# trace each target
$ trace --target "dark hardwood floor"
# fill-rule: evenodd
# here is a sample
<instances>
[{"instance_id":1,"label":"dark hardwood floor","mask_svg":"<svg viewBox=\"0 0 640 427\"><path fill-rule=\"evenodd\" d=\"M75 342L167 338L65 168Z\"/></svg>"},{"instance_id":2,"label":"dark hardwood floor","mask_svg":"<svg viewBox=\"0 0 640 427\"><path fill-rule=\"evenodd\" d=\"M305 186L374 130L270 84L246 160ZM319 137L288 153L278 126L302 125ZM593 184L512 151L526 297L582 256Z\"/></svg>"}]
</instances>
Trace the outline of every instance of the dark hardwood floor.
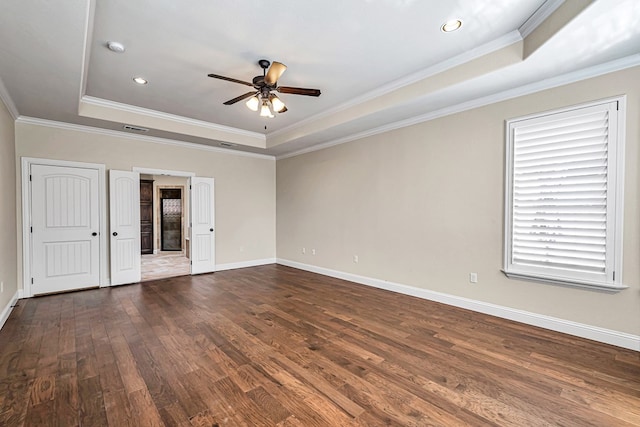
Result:
<instances>
[{"instance_id":1,"label":"dark hardwood floor","mask_svg":"<svg viewBox=\"0 0 640 427\"><path fill-rule=\"evenodd\" d=\"M537 426L640 426L640 353L626 350L414 298L280 266L266 266L154 281L143 284L86 291L21 300L0 333L0 425L5 426L306 426L481 426L486 425Z\"/></svg>"}]
</instances>

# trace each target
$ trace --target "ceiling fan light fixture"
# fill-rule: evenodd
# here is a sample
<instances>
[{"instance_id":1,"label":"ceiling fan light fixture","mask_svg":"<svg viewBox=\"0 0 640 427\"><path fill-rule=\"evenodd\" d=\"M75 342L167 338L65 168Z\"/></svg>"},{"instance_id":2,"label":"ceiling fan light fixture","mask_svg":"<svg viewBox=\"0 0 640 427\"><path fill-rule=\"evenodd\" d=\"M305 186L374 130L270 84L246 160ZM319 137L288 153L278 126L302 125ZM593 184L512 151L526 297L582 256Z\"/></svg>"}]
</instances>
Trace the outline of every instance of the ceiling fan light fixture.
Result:
<instances>
[{"instance_id":1,"label":"ceiling fan light fixture","mask_svg":"<svg viewBox=\"0 0 640 427\"><path fill-rule=\"evenodd\" d=\"M276 96L277 95L271 94L269 98L270 101L273 107L274 111L278 112L282 112L286 107L286 105Z\"/></svg>"},{"instance_id":2,"label":"ceiling fan light fixture","mask_svg":"<svg viewBox=\"0 0 640 427\"><path fill-rule=\"evenodd\" d=\"M246 105L250 110L254 111L258 111L258 108L260 104L260 100L258 99L257 95L253 95L246 103Z\"/></svg>"},{"instance_id":3,"label":"ceiling fan light fixture","mask_svg":"<svg viewBox=\"0 0 640 427\"><path fill-rule=\"evenodd\" d=\"M260 112L260 116L263 117L274 117L269 107L268 102L267 100L263 100L262 106Z\"/></svg>"},{"instance_id":4,"label":"ceiling fan light fixture","mask_svg":"<svg viewBox=\"0 0 640 427\"><path fill-rule=\"evenodd\" d=\"M453 19L444 23L441 27L441 31L447 33L455 31L462 27L462 20L458 19Z\"/></svg>"},{"instance_id":5,"label":"ceiling fan light fixture","mask_svg":"<svg viewBox=\"0 0 640 427\"><path fill-rule=\"evenodd\" d=\"M289 110L283 102L272 91L288 94L300 95L318 97L322 92L318 89L302 88L298 87L280 86L277 83L280 78L287 68L284 64L276 61L271 62L265 59L260 59L257 64L262 68L262 76L258 75L253 78L252 82L245 81L212 73L208 74L209 77L253 87L253 90L224 102L223 105L232 105L241 101L245 101L246 107L253 111L259 111L260 117L267 117L271 118L275 117L275 113L283 113Z\"/></svg>"}]
</instances>

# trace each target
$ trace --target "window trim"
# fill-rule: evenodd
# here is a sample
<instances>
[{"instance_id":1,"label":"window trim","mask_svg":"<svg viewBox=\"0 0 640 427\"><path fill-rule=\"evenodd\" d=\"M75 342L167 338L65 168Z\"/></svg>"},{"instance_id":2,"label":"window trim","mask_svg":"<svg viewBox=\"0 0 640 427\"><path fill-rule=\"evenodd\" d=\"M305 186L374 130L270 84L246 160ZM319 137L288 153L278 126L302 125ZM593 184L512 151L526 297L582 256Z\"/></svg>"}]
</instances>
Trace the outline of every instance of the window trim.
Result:
<instances>
[{"instance_id":1,"label":"window trim","mask_svg":"<svg viewBox=\"0 0 640 427\"><path fill-rule=\"evenodd\" d=\"M624 170L625 162L624 151L625 141L626 95L613 97L510 119L505 121L505 177L503 266L502 271L507 277L568 286L609 291L617 291L628 288L622 281L624 198ZM510 263L512 249L513 201L512 197L513 187L513 181L514 143L512 130L517 122L565 113L580 109L604 105L617 102L617 124L610 127L615 139L612 144L609 140L608 151L609 175L608 183L607 204L612 203L614 212L613 218L608 218L607 222L612 221L611 227L613 234L611 243L612 247L607 250L607 257L614 257L611 263L613 271L608 270L604 281L597 281L522 270Z\"/></svg>"}]
</instances>

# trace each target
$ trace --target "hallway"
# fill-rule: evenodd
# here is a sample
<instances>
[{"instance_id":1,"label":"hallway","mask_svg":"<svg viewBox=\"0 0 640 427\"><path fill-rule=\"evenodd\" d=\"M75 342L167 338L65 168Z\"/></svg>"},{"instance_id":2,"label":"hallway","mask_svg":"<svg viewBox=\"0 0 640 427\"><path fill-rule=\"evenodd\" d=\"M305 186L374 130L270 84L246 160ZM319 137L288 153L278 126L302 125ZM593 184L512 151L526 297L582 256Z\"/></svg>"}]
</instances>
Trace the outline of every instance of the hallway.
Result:
<instances>
[{"instance_id":1,"label":"hallway","mask_svg":"<svg viewBox=\"0 0 640 427\"><path fill-rule=\"evenodd\" d=\"M182 276L191 274L189 259L181 252L169 252L152 255L141 255L141 262L142 282L170 277Z\"/></svg>"}]
</instances>

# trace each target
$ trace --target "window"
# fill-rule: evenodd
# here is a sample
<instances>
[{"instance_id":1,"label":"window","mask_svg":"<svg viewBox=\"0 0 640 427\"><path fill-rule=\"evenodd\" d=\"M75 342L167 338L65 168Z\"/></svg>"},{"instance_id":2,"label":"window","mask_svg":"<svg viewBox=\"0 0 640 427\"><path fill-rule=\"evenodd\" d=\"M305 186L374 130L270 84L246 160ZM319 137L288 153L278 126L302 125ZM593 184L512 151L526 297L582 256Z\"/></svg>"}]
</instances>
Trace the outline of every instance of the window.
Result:
<instances>
[{"instance_id":1,"label":"window","mask_svg":"<svg viewBox=\"0 0 640 427\"><path fill-rule=\"evenodd\" d=\"M514 119L507 122L506 148L505 247L504 272L506 276L605 289L621 289L622 231L622 198L624 123L625 97Z\"/></svg>"}]
</instances>

